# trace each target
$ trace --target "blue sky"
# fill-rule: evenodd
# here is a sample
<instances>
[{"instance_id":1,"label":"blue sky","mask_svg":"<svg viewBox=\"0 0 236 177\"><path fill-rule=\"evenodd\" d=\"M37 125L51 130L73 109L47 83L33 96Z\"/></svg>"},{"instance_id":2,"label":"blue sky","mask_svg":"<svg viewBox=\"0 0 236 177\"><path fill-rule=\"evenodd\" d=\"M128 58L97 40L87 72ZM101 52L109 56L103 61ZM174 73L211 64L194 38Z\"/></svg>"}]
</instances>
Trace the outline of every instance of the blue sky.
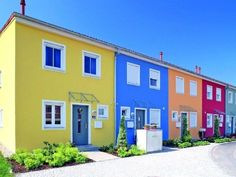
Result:
<instances>
[{"instance_id":1,"label":"blue sky","mask_svg":"<svg viewBox=\"0 0 236 177\"><path fill-rule=\"evenodd\" d=\"M194 71L195 64L202 67L202 73L211 77L236 85L236 0L150 0L146 1L142 0L81 0L39 0L26 0L27 5L26 10L27 15L82 33L135 50L142 53L155 57L159 57L159 51L164 51L164 60ZM19 0L1 0L0 5L0 27L4 24L13 11L20 11Z\"/></svg>"}]
</instances>

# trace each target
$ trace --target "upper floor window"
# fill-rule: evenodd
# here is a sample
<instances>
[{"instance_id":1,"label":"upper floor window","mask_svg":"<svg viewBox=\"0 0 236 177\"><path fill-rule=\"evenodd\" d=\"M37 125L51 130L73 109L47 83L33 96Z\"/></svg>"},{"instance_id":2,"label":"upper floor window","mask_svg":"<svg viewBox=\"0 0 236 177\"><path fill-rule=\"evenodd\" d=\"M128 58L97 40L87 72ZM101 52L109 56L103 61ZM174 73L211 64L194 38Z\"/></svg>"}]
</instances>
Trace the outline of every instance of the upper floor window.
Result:
<instances>
[{"instance_id":1,"label":"upper floor window","mask_svg":"<svg viewBox=\"0 0 236 177\"><path fill-rule=\"evenodd\" d=\"M127 84L139 86L140 84L140 65L138 65L131 63L127 62Z\"/></svg>"},{"instance_id":2,"label":"upper floor window","mask_svg":"<svg viewBox=\"0 0 236 177\"><path fill-rule=\"evenodd\" d=\"M183 94L184 94L184 78L180 77L177 76L176 79L176 93Z\"/></svg>"},{"instance_id":3,"label":"upper floor window","mask_svg":"<svg viewBox=\"0 0 236 177\"><path fill-rule=\"evenodd\" d=\"M159 91L160 87L160 71L152 69L150 69L149 72L149 87L154 89L158 89Z\"/></svg>"},{"instance_id":4,"label":"upper floor window","mask_svg":"<svg viewBox=\"0 0 236 177\"><path fill-rule=\"evenodd\" d=\"M159 129L161 126L161 113L160 109L150 109L150 124L156 124Z\"/></svg>"},{"instance_id":5,"label":"upper floor window","mask_svg":"<svg viewBox=\"0 0 236 177\"><path fill-rule=\"evenodd\" d=\"M233 101L233 92L232 91L228 91L228 103L231 103L232 105Z\"/></svg>"},{"instance_id":6,"label":"upper floor window","mask_svg":"<svg viewBox=\"0 0 236 177\"><path fill-rule=\"evenodd\" d=\"M47 101L43 101L43 118L43 128L46 129L58 129L65 128L65 118L66 120L65 111L65 102L61 101L55 101L45 100Z\"/></svg>"},{"instance_id":7,"label":"upper floor window","mask_svg":"<svg viewBox=\"0 0 236 177\"><path fill-rule=\"evenodd\" d=\"M208 100L212 100L213 98L213 87L209 85L207 85L207 98Z\"/></svg>"},{"instance_id":8,"label":"upper floor window","mask_svg":"<svg viewBox=\"0 0 236 177\"><path fill-rule=\"evenodd\" d=\"M53 42L47 41L43 41L43 67L46 69L56 70L61 71L65 71L65 46L61 44L58 44Z\"/></svg>"},{"instance_id":9,"label":"upper floor window","mask_svg":"<svg viewBox=\"0 0 236 177\"><path fill-rule=\"evenodd\" d=\"M91 76L100 77L101 75L101 56L97 54L89 52L83 51L83 75L87 76Z\"/></svg>"},{"instance_id":10,"label":"upper floor window","mask_svg":"<svg viewBox=\"0 0 236 177\"><path fill-rule=\"evenodd\" d=\"M221 89L220 88L216 88L216 101L221 101Z\"/></svg>"},{"instance_id":11,"label":"upper floor window","mask_svg":"<svg viewBox=\"0 0 236 177\"><path fill-rule=\"evenodd\" d=\"M190 96L197 96L197 82L196 81L192 81L191 79L190 84Z\"/></svg>"}]
</instances>

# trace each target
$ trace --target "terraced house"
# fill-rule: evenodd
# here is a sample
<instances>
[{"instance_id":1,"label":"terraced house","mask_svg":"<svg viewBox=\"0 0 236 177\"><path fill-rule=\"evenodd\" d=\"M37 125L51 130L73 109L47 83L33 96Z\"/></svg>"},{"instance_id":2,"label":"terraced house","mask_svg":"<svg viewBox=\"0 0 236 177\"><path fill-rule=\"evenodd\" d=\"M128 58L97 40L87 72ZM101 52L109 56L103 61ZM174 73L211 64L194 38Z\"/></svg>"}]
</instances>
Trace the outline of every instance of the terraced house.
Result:
<instances>
[{"instance_id":1,"label":"terraced house","mask_svg":"<svg viewBox=\"0 0 236 177\"><path fill-rule=\"evenodd\" d=\"M2 30L0 36L0 61L1 79L0 98L1 117L0 142L10 149L13 153L16 149L23 148L31 149L42 146L43 141L56 142L71 142L79 145L90 144L101 146L100 145L112 143L114 138L114 52L103 43L74 32L16 13L14 13Z\"/></svg>"}]
</instances>

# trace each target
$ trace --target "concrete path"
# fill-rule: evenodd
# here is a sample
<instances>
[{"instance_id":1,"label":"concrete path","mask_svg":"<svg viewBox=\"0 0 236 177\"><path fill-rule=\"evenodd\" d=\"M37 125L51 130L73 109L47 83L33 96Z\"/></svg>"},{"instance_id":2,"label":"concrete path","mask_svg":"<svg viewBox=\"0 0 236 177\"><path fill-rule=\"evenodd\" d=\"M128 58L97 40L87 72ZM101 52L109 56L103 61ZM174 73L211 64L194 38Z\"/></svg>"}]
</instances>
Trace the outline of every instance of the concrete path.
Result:
<instances>
[{"instance_id":1,"label":"concrete path","mask_svg":"<svg viewBox=\"0 0 236 177\"><path fill-rule=\"evenodd\" d=\"M117 159L119 158L119 157L106 153L99 151L88 151L86 152L86 151L81 153L85 154L89 159L91 159L95 161L95 162L102 161Z\"/></svg>"},{"instance_id":2,"label":"concrete path","mask_svg":"<svg viewBox=\"0 0 236 177\"><path fill-rule=\"evenodd\" d=\"M18 177L85 177L231 177L226 168L221 168L215 163L211 157L212 151L216 145L212 144L213 145L198 147L188 148L179 150L175 149L171 151L166 151L159 153L148 154L146 155L134 157L117 159L99 162L85 164L81 165L52 169L16 175Z\"/></svg>"}]
</instances>

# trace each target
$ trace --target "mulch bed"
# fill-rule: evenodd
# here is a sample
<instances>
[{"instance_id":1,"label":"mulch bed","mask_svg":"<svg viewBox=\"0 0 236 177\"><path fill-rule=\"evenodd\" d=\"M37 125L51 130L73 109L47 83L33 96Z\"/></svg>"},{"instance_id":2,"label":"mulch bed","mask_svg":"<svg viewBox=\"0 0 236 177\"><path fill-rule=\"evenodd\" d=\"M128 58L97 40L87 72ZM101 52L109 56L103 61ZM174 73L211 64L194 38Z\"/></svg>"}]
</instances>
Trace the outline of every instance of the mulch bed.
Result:
<instances>
[{"instance_id":1,"label":"mulch bed","mask_svg":"<svg viewBox=\"0 0 236 177\"><path fill-rule=\"evenodd\" d=\"M54 168L49 166L50 165L45 164L36 169L31 170L27 170L23 165L21 165L15 161L13 160L9 160L9 161L12 166L12 171L15 173L24 173L32 171L36 171L49 169L53 169ZM67 163L63 166L61 167L71 166L80 165L80 164L73 162L69 163ZM88 163L95 162L93 160L89 159L88 160L86 163ZM61 168L59 167L53 167L55 168Z\"/></svg>"}]
</instances>

